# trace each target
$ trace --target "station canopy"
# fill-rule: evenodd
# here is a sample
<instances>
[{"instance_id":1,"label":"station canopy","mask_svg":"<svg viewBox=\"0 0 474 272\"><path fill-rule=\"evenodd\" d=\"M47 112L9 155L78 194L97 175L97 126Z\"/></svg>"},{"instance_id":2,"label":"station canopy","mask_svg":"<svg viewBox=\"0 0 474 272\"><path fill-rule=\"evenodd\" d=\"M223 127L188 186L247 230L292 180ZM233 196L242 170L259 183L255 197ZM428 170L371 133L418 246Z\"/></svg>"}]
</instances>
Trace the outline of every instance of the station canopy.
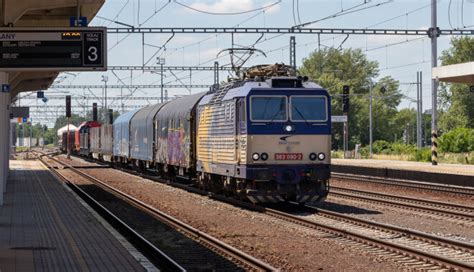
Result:
<instances>
[{"instance_id":1,"label":"station canopy","mask_svg":"<svg viewBox=\"0 0 474 272\"><path fill-rule=\"evenodd\" d=\"M21 27L70 27L70 18L79 14L91 21L105 2L105 0L5 0L0 0L0 19L4 26ZM17 71L13 72L8 72L9 76L9 82L11 86L11 94L12 100L19 92L43 90L48 89L59 73L55 71L42 71L20 72Z\"/></svg>"},{"instance_id":2,"label":"station canopy","mask_svg":"<svg viewBox=\"0 0 474 272\"><path fill-rule=\"evenodd\" d=\"M449 65L438 67L433 68L432 73L432 78L443 82L454 83L461 83L470 85L474 85L474 62L463 63L459 64Z\"/></svg>"}]
</instances>

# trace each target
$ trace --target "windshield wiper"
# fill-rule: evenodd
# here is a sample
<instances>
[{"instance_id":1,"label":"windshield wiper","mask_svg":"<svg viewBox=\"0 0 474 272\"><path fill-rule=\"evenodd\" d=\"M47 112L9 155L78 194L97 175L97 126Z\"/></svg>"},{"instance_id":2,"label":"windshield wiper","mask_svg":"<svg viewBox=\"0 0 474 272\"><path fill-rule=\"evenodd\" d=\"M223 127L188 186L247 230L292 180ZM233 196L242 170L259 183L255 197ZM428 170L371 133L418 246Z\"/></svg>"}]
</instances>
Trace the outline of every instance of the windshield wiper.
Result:
<instances>
[{"instance_id":1,"label":"windshield wiper","mask_svg":"<svg viewBox=\"0 0 474 272\"><path fill-rule=\"evenodd\" d=\"M293 107L296 111L303 119L308 126L309 124L307 120L304 116L293 103L292 105Z\"/></svg>"}]
</instances>

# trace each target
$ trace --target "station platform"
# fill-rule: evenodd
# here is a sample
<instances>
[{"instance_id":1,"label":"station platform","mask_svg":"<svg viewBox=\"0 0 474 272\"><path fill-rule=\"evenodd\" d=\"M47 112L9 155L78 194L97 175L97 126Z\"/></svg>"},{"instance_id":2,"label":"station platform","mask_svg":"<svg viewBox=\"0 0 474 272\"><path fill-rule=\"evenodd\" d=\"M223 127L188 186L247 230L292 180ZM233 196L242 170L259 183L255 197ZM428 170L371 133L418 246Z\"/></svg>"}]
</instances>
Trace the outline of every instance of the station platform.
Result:
<instances>
[{"instance_id":1,"label":"station platform","mask_svg":"<svg viewBox=\"0 0 474 272\"><path fill-rule=\"evenodd\" d=\"M430 163L392 160L358 159L331 159L333 173L334 172L355 174L364 175L379 176L387 178L405 179L428 182L474 187L474 165L450 164L441 164L434 166Z\"/></svg>"},{"instance_id":2,"label":"station platform","mask_svg":"<svg viewBox=\"0 0 474 272\"><path fill-rule=\"evenodd\" d=\"M14 160L10 161L10 171L4 205L0 207L0 272L13 271L142 271L151 270L145 267L149 265L144 257L133 248L127 241L63 184L52 176L50 172L37 161Z\"/></svg>"}]
</instances>

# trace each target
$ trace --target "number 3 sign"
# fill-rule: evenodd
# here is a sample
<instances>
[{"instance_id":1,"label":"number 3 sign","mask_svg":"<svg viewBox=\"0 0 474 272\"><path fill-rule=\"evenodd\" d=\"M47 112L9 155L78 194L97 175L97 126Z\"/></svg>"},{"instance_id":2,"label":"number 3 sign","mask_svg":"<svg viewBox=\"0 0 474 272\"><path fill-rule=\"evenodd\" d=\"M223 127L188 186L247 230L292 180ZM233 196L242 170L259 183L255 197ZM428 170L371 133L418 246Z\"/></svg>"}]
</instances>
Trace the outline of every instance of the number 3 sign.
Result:
<instances>
[{"instance_id":1,"label":"number 3 sign","mask_svg":"<svg viewBox=\"0 0 474 272\"><path fill-rule=\"evenodd\" d=\"M84 32L84 66L103 66L103 60L102 56L103 54L102 49L103 32Z\"/></svg>"}]
</instances>

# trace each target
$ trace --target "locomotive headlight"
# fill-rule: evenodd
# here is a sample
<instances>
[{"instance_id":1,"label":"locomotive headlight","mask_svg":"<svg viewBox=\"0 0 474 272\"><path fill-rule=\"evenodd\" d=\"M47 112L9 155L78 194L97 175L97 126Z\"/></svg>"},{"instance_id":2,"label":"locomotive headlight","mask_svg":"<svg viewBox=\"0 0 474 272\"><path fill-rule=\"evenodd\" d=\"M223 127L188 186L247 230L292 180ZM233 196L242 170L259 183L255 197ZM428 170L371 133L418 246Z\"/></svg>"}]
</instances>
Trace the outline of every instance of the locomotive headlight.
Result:
<instances>
[{"instance_id":1,"label":"locomotive headlight","mask_svg":"<svg viewBox=\"0 0 474 272\"><path fill-rule=\"evenodd\" d=\"M256 161L259 160L260 156L258 153L254 153L253 152L252 159Z\"/></svg>"},{"instance_id":2,"label":"locomotive headlight","mask_svg":"<svg viewBox=\"0 0 474 272\"><path fill-rule=\"evenodd\" d=\"M260 157L263 161L266 161L268 158L268 154L266 153L262 153Z\"/></svg>"},{"instance_id":3,"label":"locomotive headlight","mask_svg":"<svg viewBox=\"0 0 474 272\"><path fill-rule=\"evenodd\" d=\"M309 159L313 161L317 159L317 154L313 152L314 153L310 153L309 155Z\"/></svg>"},{"instance_id":4,"label":"locomotive headlight","mask_svg":"<svg viewBox=\"0 0 474 272\"><path fill-rule=\"evenodd\" d=\"M318 155L318 159L322 161L323 160L327 157L326 156L324 153L319 153Z\"/></svg>"},{"instance_id":5,"label":"locomotive headlight","mask_svg":"<svg viewBox=\"0 0 474 272\"><path fill-rule=\"evenodd\" d=\"M290 132L294 130L293 126L291 125L286 125L284 129L286 132Z\"/></svg>"}]
</instances>

